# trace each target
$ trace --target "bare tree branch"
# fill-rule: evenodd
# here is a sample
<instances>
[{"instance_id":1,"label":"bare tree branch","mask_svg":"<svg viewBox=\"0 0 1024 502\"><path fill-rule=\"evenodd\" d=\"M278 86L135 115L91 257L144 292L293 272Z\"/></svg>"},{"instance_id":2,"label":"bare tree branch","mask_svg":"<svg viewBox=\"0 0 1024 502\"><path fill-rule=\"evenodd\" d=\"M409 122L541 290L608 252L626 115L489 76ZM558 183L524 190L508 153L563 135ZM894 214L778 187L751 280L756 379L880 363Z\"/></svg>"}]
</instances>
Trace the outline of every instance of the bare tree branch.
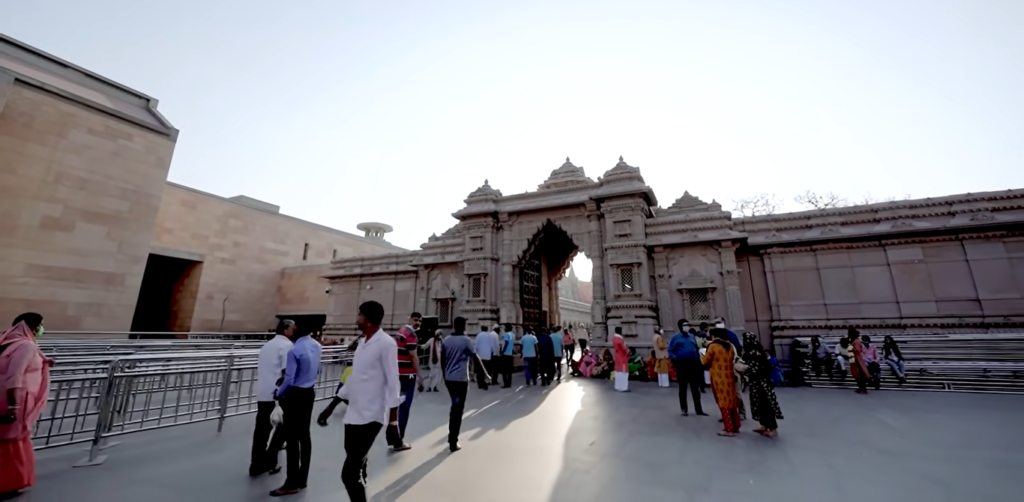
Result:
<instances>
[{"instance_id":1,"label":"bare tree branch","mask_svg":"<svg viewBox=\"0 0 1024 502\"><path fill-rule=\"evenodd\" d=\"M810 209L823 209L839 207L843 207L851 205L849 200L830 192L824 194L820 194L807 190L805 192L794 197L796 202Z\"/></svg>"},{"instance_id":2,"label":"bare tree branch","mask_svg":"<svg viewBox=\"0 0 1024 502\"><path fill-rule=\"evenodd\" d=\"M742 216L754 216L775 214L781 207L782 203L775 195L766 193L738 199L733 199L734 206L733 211L738 213Z\"/></svg>"}]
</instances>

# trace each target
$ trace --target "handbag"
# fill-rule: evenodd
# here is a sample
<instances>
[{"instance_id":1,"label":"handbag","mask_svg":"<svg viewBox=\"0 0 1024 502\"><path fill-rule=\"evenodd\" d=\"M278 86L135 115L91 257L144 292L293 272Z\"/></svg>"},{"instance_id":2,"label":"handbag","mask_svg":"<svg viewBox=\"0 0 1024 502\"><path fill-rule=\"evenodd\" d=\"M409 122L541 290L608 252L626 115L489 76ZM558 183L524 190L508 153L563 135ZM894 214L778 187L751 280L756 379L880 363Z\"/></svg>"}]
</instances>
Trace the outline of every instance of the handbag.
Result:
<instances>
[{"instance_id":1,"label":"handbag","mask_svg":"<svg viewBox=\"0 0 1024 502\"><path fill-rule=\"evenodd\" d=\"M282 407L278 404L272 412L270 416L270 421L273 426L277 426L283 423L284 413Z\"/></svg>"}]
</instances>

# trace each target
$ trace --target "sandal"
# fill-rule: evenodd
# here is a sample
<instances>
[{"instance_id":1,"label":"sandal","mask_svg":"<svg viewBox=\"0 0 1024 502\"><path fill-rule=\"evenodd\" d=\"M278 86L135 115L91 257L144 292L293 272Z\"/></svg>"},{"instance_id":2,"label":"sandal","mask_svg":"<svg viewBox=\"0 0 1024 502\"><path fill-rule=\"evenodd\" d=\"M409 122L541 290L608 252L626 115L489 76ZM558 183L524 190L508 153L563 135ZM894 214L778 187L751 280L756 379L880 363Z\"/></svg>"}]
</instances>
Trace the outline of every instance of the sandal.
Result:
<instances>
[{"instance_id":1,"label":"sandal","mask_svg":"<svg viewBox=\"0 0 1024 502\"><path fill-rule=\"evenodd\" d=\"M735 437L736 435L735 433L723 431L719 431L717 434L718 436L729 437Z\"/></svg>"}]
</instances>

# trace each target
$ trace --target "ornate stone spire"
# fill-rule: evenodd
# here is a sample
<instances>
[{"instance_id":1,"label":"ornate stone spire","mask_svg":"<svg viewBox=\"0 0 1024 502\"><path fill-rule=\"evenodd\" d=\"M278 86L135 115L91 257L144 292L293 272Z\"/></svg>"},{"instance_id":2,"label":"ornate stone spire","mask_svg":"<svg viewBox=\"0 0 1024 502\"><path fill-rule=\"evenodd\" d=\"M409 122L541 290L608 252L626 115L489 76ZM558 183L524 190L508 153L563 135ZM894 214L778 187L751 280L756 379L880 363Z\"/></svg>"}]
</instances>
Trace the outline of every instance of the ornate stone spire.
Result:
<instances>
[{"instance_id":1,"label":"ornate stone spire","mask_svg":"<svg viewBox=\"0 0 1024 502\"><path fill-rule=\"evenodd\" d=\"M573 165L567 156L565 163L558 168L552 171L549 177L545 182L538 186L539 191L576 186L585 186L595 183L586 176L583 167Z\"/></svg>"},{"instance_id":2,"label":"ornate stone spire","mask_svg":"<svg viewBox=\"0 0 1024 502\"><path fill-rule=\"evenodd\" d=\"M498 190L492 188L486 178L484 184L474 191L469 194L466 201L485 198L497 198L502 196L502 193Z\"/></svg>"},{"instance_id":3,"label":"ornate stone spire","mask_svg":"<svg viewBox=\"0 0 1024 502\"><path fill-rule=\"evenodd\" d=\"M684 194L679 198L669 207L664 211L669 212L712 212L721 211L721 205L714 200L710 203L706 203L699 198L691 194L687 191L684 191Z\"/></svg>"},{"instance_id":4,"label":"ornate stone spire","mask_svg":"<svg viewBox=\"0 0 1024 502\"><path fill-rule=\"evenodd\" d=\"M644 183L638 167L631 166L626 163L621 155L617 164L603 175L601 179L602 184L618 183L623 182L631 182L635 181L640 183Z\"/></svg>"}]
</instances>

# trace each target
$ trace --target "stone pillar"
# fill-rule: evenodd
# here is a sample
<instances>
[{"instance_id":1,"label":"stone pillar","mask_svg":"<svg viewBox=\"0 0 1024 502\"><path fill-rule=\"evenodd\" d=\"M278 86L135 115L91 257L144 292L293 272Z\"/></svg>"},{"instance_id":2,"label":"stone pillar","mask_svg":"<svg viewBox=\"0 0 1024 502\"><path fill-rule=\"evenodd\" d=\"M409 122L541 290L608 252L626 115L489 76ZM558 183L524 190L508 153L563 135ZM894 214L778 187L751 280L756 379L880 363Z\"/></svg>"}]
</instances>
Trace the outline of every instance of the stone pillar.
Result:
<instances>
[{"instance_id":1,"label":"stone pillar","mask_svg":"<svg viewBox=\"0 0 1024 502\"><path fill-rule=\"evenodd\" d=\"M668 256L661 247L656 248L653 256L654 260L655 277L660 327L668 333L672 332L675 326L675 320L676 316L673 310L670 273L668 263Z\"/></svg>"},{"instance_id":2,"label":"stone pillar","mask_svg":"<svg viewBox=\"0 0 1024 502\"><path fill-rule=\"evenodd\" d=\"M719 250L721 258L723 279L725 287L726 309L726 325L734 331L745 328L745 323L742 306L742 298L740 290L740 284L739 271L737 267L735 253L736 249L732 241L723 241Z\"/></svg>"},{"instance_id":3,"label":"stone pillar","mask_svg":"<svg viewBox=\"0 0 1024 502\"><path fill-rule=\"evenodd\" d=\"M512 245L513 241L512 226L507 213L501 213L499 217L499 226L501 238L501 250L499 260L501 270L500 319L501 324L518 324L513 295L513 258Z\"/></svg>"},{"instance_id":4,"label":"stone pillar","mask_svg":"<svg viewBox=\"0 0 1024 502\"><path fill-rule=\"evenodd\" d=\"M588 207L590 252L588 256L591 260L593 265L592 277L593 291L593 299L591 309L592 321L594 325L593 333L591 333L591 340L607 344L608 334L606 320L606 297L605 268L603 248L604 242L600 219L601 215L597 210L596 203L590 203Z\"/></svg>"},{"instance_id":5,"label":"stone pillar","mask_svg":"<svg viewBox=\"0 0 1024 502\"><path fill-rule=\"evenodd\" d=\"M414 303L416 311L426 316L427 299L429 295L429 271L427 266L419 266L417 272L418 272L414 294Z\"/></svg>"}]
</instances>

